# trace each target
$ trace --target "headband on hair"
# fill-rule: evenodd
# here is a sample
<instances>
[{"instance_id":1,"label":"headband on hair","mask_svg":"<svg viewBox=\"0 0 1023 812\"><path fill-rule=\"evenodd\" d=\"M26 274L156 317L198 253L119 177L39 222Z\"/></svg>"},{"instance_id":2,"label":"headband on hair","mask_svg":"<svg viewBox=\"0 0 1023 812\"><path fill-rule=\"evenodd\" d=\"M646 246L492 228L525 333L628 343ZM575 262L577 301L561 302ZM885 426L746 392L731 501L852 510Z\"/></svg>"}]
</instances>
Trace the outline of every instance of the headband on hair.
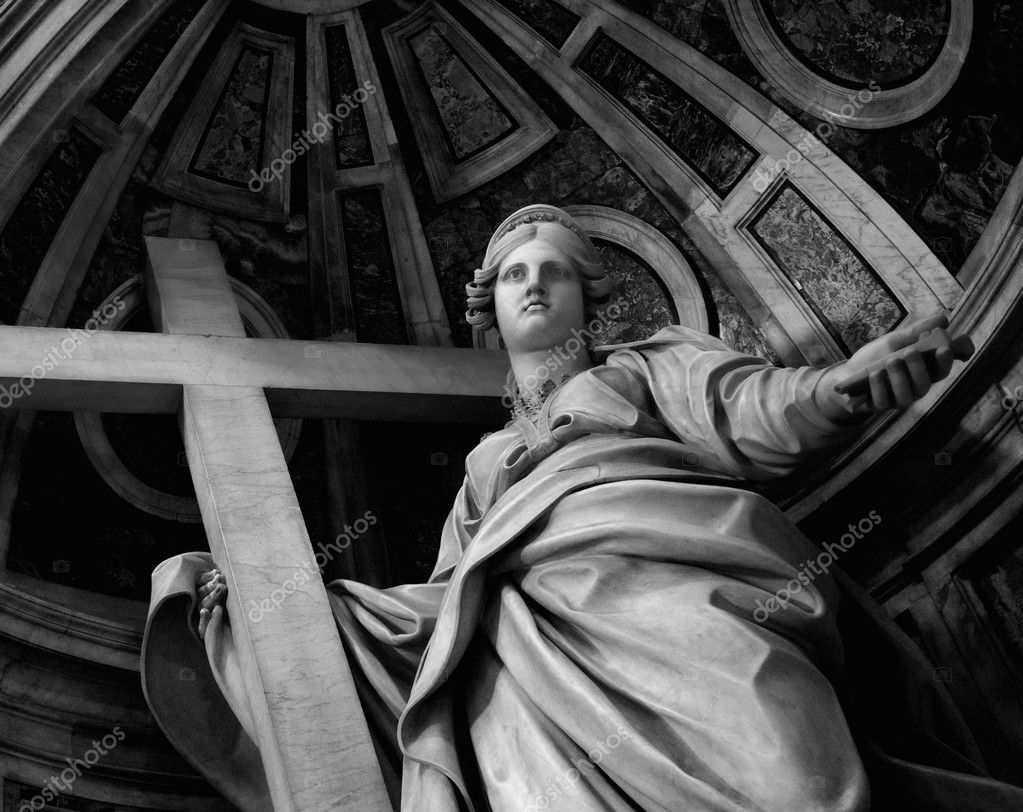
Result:
<instances>
[{"instance_id":1,"label":"headband on hair","mask_svg":"<svg viewBox=\"0 0 1023 812\"><path fill-rule=\"evenodd\" d=\"M495 245L505 236L521 225L542 222L551 222L556 223L572 231L585 245L588 249L596 253L595 248L585 230L564 210L548 204L531 204L517 210L503 221L493 234L488 244L483 265L489 265Z\"/></svg>"}]
</instances>

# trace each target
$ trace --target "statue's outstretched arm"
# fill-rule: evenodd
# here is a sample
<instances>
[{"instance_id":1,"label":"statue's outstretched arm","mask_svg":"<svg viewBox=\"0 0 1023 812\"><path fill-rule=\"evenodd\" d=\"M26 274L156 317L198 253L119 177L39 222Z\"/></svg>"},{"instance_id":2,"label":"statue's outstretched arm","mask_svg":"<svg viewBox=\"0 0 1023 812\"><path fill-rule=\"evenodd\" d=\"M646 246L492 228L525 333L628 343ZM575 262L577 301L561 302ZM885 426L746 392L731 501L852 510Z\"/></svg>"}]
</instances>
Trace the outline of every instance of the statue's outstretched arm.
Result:
<instances>
[{"instance_id":1,"label":"statue's outstretched arm","mask_svg":"<svg viewBox=\"0 0 1023 812\"><path fill-rule=\"evenodd\" d=\"M954 353L953 341L943 329L944 317L933 317L897 330L863 347L852 358L823 369L775 367L765 359L736 352L716 338L678 325L663 329L648 342L638 342L610 355L607 364L628 369L648 390L649 409L669 430L698 453L703 450L730 473L759 482L796 475L841 451L863 431L870 416L891 407L906 405L948 374ZM922 352L917 346L925 337L934 347ZM850 387L844 394L834 390L838 383ZM865 375L869 389L856 382Z\"/></svg>"}]
</instances>

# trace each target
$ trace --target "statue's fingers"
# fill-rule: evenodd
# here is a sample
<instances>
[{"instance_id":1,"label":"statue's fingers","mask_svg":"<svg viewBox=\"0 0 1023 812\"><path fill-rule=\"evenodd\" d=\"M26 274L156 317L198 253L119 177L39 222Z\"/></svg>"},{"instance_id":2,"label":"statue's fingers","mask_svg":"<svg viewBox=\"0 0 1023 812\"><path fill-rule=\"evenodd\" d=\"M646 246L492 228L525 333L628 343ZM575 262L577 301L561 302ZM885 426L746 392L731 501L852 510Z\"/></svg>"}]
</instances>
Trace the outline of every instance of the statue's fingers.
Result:
<instances>
[{"instance_id":1,"label":"statue's fingers","mask_svg":"<svg viewBox=\"0 0 1023 812\"><path fill-rule=\"evenodd\" d=\"M206 584L213 578L217 571L215 569L200 573L196 578L196 586L200 587Z\"/></svg>"},{"instance_id":2,"label":"statue's fingers","mask_svg":"<svg viewBox=\"0 0 1023 812\"><path fill-rule=\"evenodd\" d=\"M200 638L204 639L206 630L208 626L210 617L210 611L204 608L200 610L200 616L198 628L198 631Z\"/></svg>"},{"instance_id":3,"label":"statue's fingers","mask_svg":"<svg viewBox=\"0 0 1023 812\"><path fill-rule=\"evenodd\" d=\"M204 597L208 595L220 585L225 584L221 576L216 578L212 579L198 589L198 593L200 597Z\"/></svg>"},{"instance_id":4,"label":"statue's fingers","mask_svg":"<svg viewBox=\"0 0 1023 812\"><path fill-rule=\"evenodd\" d=\"M197 585L201 587L217 581L223 581L225 576L217 569L215 568L211 570L200 574L197 579Z\"/></svg>"},{"instance_id":5,"label":"statue's fingers","mask_svg":"<svg viewBox=\"0 0 1023 812\"><path fill-rule=\"evenodd\" d=\"M939 381L947 377L951 370L954 360L954 353L952 347L946 346L938 349L934 354L934 368L932 377L932 381Z\"/></svg>"},{"instance_id":6,"label":"statue's fingers","mask_svg":"<svg viewBox=\"0 0 1023 812\"><path fill-rule=\"evenodd\" d=\"M226 587L218 587L207 595L202 601L202 607L209 611L211 611L217 603L221 601L226 593Z\"/></svg>"},{"instance_id":7,"label":"statue's fingers","mask_svg":"<svg viewBox=\"0 0 1023 812\"><path fill-rule=\"evenodd\" d=\"M208 626L213 626L215 629L222 619L224 611L224 607L221 605L217 605L211 612Z\"/></svg>"},{"instance_id":8,"label":"statue's fingers","mask_svg":"<svg viewBox=\"0 0 1023 812\"><path fill-rule=\"evenodd\" d=\"M870 372L868 376L872 403L875 409L879 411L890 408L891 401L884 374L882 370L877 369Z\"/></svg>"},{"instance_id":9,"label":"statue's fingers","mask_svg":"<svg viewBox=\"0 0 1023 812\"><path fill-rule=\"evenodd\" d=\"M907 369L914 399L918 399L924 396L932 384L932 377L922 354L915 350L910 350L902 359Z\"/></svg>"},{"instance_id":10,"label":"statue's fingers","mask_svg":"<svg viewBox=\"0 0 1023 812\"><path fill-rule=\"evenodd\" d=\"M948 318L944 315L937 315L916 321L894 331L886 336L889 341L889 348L894 351L911 345L921 338L925 334L934 330L943 329L948 326Z\"/></svg>"},{"instance_id":11,"label":"statue's fingers","mask_svg":"<svg viewBox=\"0 0 1023 812\"><path fill-rule=\"evenodd\" d=\"M913 386L907 364L900 358L890 358L885 363L885 371L888 385L892 393L895 405L900 408L908 406L914 399Z\"/></svg>"}]
</instances>

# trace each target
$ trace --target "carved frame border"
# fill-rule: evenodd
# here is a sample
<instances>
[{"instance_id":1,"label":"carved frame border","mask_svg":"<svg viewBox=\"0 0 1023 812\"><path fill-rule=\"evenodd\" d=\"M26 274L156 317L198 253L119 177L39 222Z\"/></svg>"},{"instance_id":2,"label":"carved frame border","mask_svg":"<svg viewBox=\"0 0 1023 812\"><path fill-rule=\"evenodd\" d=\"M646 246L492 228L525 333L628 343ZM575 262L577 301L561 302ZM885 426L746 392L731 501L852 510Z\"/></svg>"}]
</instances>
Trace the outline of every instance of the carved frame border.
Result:
<instances>
[{"instance_id":1,"label":"carved frame border","mask_svg":"<svg viewBox=\"0 0 1023 812\"><path fill-rule=\"evenodd\" d=\"M446 10L430 0L409 15L383 29L383 36L420 149L430 184L437 202L442 202L466 193L501 175L543 146L557 133L557 127L536 103L492 57L480 48L478 44ZM454 160L446 146L447 136L429 98L430 92L407 46L408 39L431 26L438 30L491 94L507 108L517 127L502 138L462 161Z\"/></svg>"},{"instance_id":2,"label":"carved frame border","mask_svg":"<svg viewBox=\"0 0 1023 812\"><path fill-rule=\"evenodd\" d=\"M135 476L119 458L104 428L101 414L90 412L74 412L74 422L85 452L98 474L120 497L141 510L168 520L200 524L202 520L199 504L195 497L172 494L152 487ZM289 338L285 325L268 304L252 289L232 277L230 283L238 304L242 321L258 338ZM118 330L139 311L148 308L142 278L136 277L122 284L100 305L99 310L120 297L126 306L112 319L101 323L100 329ZM290 460L298 444L302 421L298 418L277 418L275 422L285 459Z\"/></svg>"},{"instance_id":3,"label":"carved frame border","mask_svg":"<svg viewBox=\"0 0 1023 812\"><path fill-rule=\"evenodd\" d=\"M463 6L494 29L599 134L665 207L723 278L785 365L823 365L843 359L821 322L808 316L797 290L784 282L756 251L735 232L741 221L771 190L760 188L759 175L766 170L773 180L782 161L796 153L785 173L798 181L802 190L902 299L913 317L948 311L962 295L962 287L918 236L881 196L818 139L744 81L650 21L611 0L560 0L583 18L560 52L541 40L519 20L492 0L460 0ZM746 177L721 200L708 192L689 166L622 104L574 66L600 30L626 50L643 54L644 61L687 92L761 153Z\"/></svg>"},{"instance_id":4,"label":"carved frame border","mask_svg":"<svg viewBox=\"0 0 1023 812\"><path fill-rule=\"evenodd\" d=\"M307 120L311 127L321 112L331 110L325 44L325 28L344 24L358 87L368 81L373 90L363 104L374 164L341 169L337 168L333 126L322 140L313 142L308 152L309 204L309 255L315 306L314 319L317 335L356 341L355 317L337 192L380 187L388 236L408 336L415 344L451 346L450 327L432 260L374 61L358 8L326 15L307 17Z\"/></svg>"},{"instance_id":5,"label":"carved frame border","mask_svg":"<svg viewBox=\"0 0 1023 812\"><path fill-rule=\"evenodd\" d=\"M262 30L239 22L229 35L177 130L151 183L154 187L176 199L224 213L262 221L287 222L289 218L291 164L283 160L282 155L290 149L291 139L295 44L293 38ZM283 174L254 191L251 187L244 189L195 174L189 168L230 78L233 69L246 44L273 53L267 100L263 152L267 165L279 158L284 164Z\"/></svg>"},{"instance_id":6,"label":"carved frame border","mask_svg":"<svg viewBox=\"0 0 1023 812\"><path fill-rule=\"evenodd\" d=\"M725 6L731 26L743 50L763 76L796 106L839 126L862 129L877 129L895 126L918 118L939 103L957 80L970 46L973 23L973 0L950 0L950 21L945 40L936 60L921 76L903 86L875 91L869 87L869 100L858 106L850 102L859 95L855 90L831 81L808 67L781 38L768 17L761 0L725 0ZM857 108L850 114L841 111L850 105Z\"/></svg>"}]
</instances>

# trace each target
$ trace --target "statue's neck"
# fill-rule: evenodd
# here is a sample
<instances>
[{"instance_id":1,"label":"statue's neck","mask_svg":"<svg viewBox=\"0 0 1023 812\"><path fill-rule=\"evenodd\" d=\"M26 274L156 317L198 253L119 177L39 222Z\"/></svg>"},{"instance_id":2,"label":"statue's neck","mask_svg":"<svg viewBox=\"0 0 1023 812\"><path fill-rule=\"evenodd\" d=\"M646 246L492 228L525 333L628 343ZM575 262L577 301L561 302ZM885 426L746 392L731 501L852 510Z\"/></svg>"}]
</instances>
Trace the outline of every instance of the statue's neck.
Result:
<instances>
[{"instance_id":1,"label":"statue's neck","mask_svg":"<svg viewBox=\"0 0 1023 812\"><path fill-rule=\"evenodd\" d=\"M510 359L520 395L526 397L538 393L546 380L558 381L564 376L570 376L591 368L593 364L588 350L575 339L563 346L559 345L549 349L511 353Z\"/></svg>"}]
</instances>

